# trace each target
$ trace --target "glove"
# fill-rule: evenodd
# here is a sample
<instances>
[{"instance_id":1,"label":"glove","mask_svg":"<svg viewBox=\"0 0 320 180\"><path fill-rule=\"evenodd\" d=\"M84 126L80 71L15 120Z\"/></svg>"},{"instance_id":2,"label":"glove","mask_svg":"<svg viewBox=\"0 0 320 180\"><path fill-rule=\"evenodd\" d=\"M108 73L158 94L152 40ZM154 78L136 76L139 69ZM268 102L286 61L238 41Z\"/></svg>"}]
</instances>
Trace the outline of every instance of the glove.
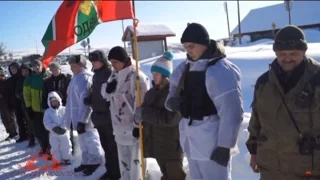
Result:
<instances>
[{"instance_id":1,"label":"glove","mask_svg":"<svg viewBox=\"0 0 320 180\"><path fill-rule=\"evenodd\" d=\"M52 131L59 135L61 135L65 134L66 131L67 130L61 127L57 126L53 128Z\"/></svg>"},{"instance_id":2,"label":"glove","mask_svg":"<svg viewBox=\"0 0 320 180\"><path fill-rule=\"evenodd\" d=\"M143 108L141 107L137 107L135 111L134 118L135 123L138 124L142 121L142 116Z\"/></svg>"},{"instance_id":3,"label":"glove","mask_svg":"<svg viewBox=\"0 0 320 180\"><path fill-rule=\"evenodd\" d=\"M31 107L28 107L27 109L27 113L30 119L33 119L34 115L34 112Z\"/></svg>"},{"instance_id":4,"label":"glove","mask_svg":"<svg viewBox=\"0 0 320 180\"><path fill-rule=\"evenodd\" d=\"M179 111L180 109L180 105L181 101L180 98L174 97L172 97L168 99L167 104L168 108L172 110L174 112Z\"/></svg>"},{"instance_id":5,"label":"glove","mask_svg":"<svg viewBox=\"0 0 320 180\"><path fill-rule=\"evenodd\" d=\"M91 105L91 95L89 96L85 98L84 97L84 102L83 103L88 106Z\"/></svg>"},{"instance_id":6,"label":"glove","mask_svg":"<svg viewBox=\"0 0 320 180\"><path fill-rule=\"evenodd\" d=\"M82 134L86 132L85 129L85 125L87 124L80 122L78 122L77 126L77 130L78 134Z\"/></svg>"},{"instance_id":7,"label":"glove","mask_svg":"<svg viewBox=\"0 0 320 180\"><path fill-rule=\"evenodd\" d=\"M134 128L132 132L133 137L137 138L138 139L140 137L139 128Z\"/></svg>"},{"instance_id":8,"label":"glove","mask_svg":"<svg viewBox=\"0 0 320 180\"><path fill-rule=\"evenodd\" d=\"M218 164L222 166L227 167L230 157L230 150L229 148L219 147L219 146L215 148L211 155L210 159L214 161Z\"/></svg>"},{"instance_id":9,"label":"glove","mask_svg":"<svg viewBox=\"0 0 320 180\"><path fill-rule=\"evenodd\" d=\"M109 94L115 91L117 85L117 81L115 80L113 80L113 81L107 84L106 92Z\"/></svg>"}]
</instances>

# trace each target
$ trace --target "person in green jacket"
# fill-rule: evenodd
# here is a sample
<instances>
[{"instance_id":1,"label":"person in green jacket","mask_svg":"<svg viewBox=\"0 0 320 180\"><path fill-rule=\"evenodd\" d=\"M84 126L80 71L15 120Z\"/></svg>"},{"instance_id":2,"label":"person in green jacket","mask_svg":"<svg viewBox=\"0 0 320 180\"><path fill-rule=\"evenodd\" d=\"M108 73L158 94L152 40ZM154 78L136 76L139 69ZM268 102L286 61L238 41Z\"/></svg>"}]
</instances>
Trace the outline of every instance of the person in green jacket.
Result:
<instances>
[{"instance_id":1,"label":"person in green jacket","mask_svg":"<svg viewBox=\"0 0 320 180\"><path fill-rule=\"evenodd\" d=\"M41 104L42 106L42 92L44 79L46 76L46 72L41 61L39 60L34 60L36 61L32 62L32 67L34 71L34 73L27 77L24 84L23 91L24 100L27 108L28 115L32 122L32 126L34 130L34 134L39 143L41 147L40 155L45 153L50 154L49 151L50 150L49 139L48 131L45 128L43 124L43 110Z\"/></svg>"}]
</instances>

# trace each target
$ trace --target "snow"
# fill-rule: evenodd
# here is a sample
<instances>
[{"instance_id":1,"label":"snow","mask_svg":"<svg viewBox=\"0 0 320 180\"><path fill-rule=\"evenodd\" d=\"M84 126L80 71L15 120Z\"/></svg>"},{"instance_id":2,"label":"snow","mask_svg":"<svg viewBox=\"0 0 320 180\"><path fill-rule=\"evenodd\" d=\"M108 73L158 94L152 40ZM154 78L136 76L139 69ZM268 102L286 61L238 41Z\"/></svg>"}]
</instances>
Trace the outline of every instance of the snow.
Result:
<instances>
[{"instance_id":1,"label":"snow","mask_svg":"<svg viewBox=\"0 0 320 180\"><path fill-rule=\"evenodd\" d=\"M141 24L139 23L136 29L136 31L137 37L146 36L174 36L176 35L170 28L165 25L161 24ZM131 35L133 32L133 27L132 25L128 25L126 29L124 34L123 35L122 40L126 40L127 41L131 39Z\"/></svg>"},{"instance_id":2,"label":"snow","mask_svg":"<svg viewBox=\"0 0 320 180\"><path fill-rule=\"evenodd\" d=\"M270 30L272 29L272 23L274 22L276 25L276 29L280 29L288 24L288 12L286 11L284 3L273 5L256 9L251 10L247 15L241 22L241 29L242 33ZM319 18L316 18L320 12L320 1L292 1L291 19L293 24L298 26L303 25L307 25L318 24L320 23ZM238 34L238 25L232 30L231 34ZM241 7L241 2L240 5Z\"/></svg>"},{"instance_id":3,"label":"snow","mask_svg":"<svg viewBox=\"0 0 320 180\"><path fill-rule=\"evenodd\" d=\"M252 180L259 179L259 174L253 173L249 166L249 155L246 148L245 143L248 137L247 127L250 119L250 105L252 100L253 90L253 86L258 76L259 76L268 69L268 65L274 58L274 53L272 50L272 45L269 43L259 43L256 45L250 45L242 47L226 47L226 51L228 55L228 59L237 65L241 69L242 75L242 90L245 114L244 115L244 120L241 126L238 142L240 153L233 158L232 165L232 176L234 180ZM104 168L100 167L100 169L91 176L86 178L78 174L72 173L72 169L80 163L80 157L78 144L76 148L78 151L74 157L72 166L61 170L41 171L42 170L31 172L25 171L23 167L26 162L31 156L36 154L39 150L38 146L32 149L26 149L27 142L16 144L13 142L8 142L2 141L6 136L4 126L0 123L0 179L33 179L37 180L44 179L80 179L96 179L96 177L104 172ZM155 160L151 158L147 158L147 164L148 174L146 180L159 180L161 176L160 170ZM140 66L143 72L151 78L151 74L150 69L152 64L158 57L151 58L139 61ZM309 43L308 55L320 60L320 43ZM179 53L175 53L173 63L175 67L184 60L186 55L183 51ZM185 172L188 172L188 164L185 158L183 164ZM62 71L70 73L70 68L67 66L62 66ZM42 159L37 162L37 166L43 165L47 162ZM87 65L91 68L90 64Z\"/></svg>"}]
</instances>

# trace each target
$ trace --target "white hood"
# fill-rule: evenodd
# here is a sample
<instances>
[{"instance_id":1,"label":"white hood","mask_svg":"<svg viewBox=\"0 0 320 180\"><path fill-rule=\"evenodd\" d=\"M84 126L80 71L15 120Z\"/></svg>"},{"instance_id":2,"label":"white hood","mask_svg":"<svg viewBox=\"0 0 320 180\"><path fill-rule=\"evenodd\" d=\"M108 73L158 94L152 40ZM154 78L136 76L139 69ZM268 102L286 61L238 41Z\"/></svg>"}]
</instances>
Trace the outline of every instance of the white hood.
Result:
<instances>
[{"instance_id":1,"label":"white hood","mask_svg":"<svg viewBox=\"0 0 320 180\"><path fill-rule=\"evenodd\" d=\"M54 91L53 91L49 93L47 101L49 107L53 109L51 106L50 99L52 98L56 98L59 102L61 108L62 104L62 100L58 93Z\"/></svg>"}]
</instances>

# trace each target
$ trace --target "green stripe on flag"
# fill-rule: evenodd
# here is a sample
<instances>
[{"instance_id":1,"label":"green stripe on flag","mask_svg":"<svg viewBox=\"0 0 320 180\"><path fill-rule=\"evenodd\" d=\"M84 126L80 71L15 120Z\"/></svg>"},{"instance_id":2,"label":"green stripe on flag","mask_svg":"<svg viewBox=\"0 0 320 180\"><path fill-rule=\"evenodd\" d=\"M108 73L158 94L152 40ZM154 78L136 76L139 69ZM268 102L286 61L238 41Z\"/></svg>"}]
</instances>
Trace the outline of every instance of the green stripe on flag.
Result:
<instances>
[{"instance_id":1,"label":"green stripe on flag","mask_svg":"<svg viewBox=\"0 0 320 180\"><path fill-rule=\"evenodd\" d=\"M42 39L42 43L45 47L46 48L47 48L49 41L53 40L53 35L54 37L53 32L54 32L53 30L53 26L52 21L55 19L53 18L50 22L44 35Z\"/></svg>"},{"instance_id":2,"label":"green stripe on flag","mask_svg":"<svg viewBox=\"0 0 320 180\"><path fill-rule=\"evenodd\" d=\"M95 8L95 4L90 1L84 1L79 7L78 13L77 16L75 30L75 34L77 37L76 42L79 42L86 38L92 33L95 28L99 23L98 21L97 12Z\"/></svg>"}]
</instances>

